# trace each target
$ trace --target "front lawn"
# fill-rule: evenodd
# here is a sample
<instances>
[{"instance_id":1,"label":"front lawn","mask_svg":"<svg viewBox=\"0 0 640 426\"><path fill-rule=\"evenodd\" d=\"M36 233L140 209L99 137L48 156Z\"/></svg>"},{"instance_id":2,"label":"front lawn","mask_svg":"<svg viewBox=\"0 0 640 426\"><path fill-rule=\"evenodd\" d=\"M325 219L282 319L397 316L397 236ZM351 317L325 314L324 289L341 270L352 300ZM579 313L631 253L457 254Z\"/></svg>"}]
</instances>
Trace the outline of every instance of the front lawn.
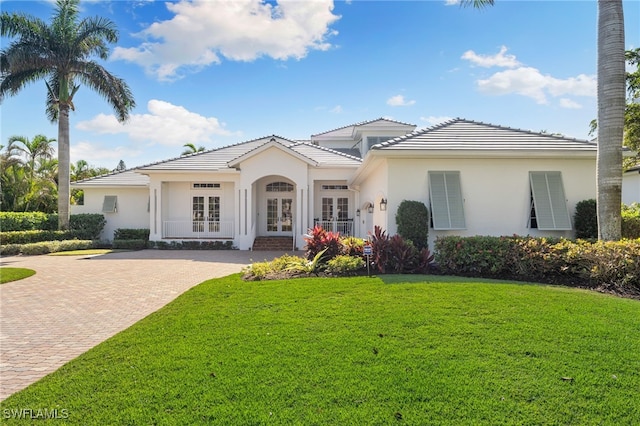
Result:
<instances>
[{"instance_id":1,"label":"front lawn","mask_svg":"<svg viewBox=\"0 0 640 426\"><path fill-rule=\"evenodd\" d=\"M31 276L37 273L33 270L25 268L6 267L2 267L0 270L0 284L20 280Z\"/></svg>"},{"instance_id":2,"label":"front lawn","mask_svg":"<svg viewBox=\"0 0 640 426\"><path fill-rule=\"evenodd\" d=\"M454 425L497 424L640 424L640 302L577 289L435 276L397 276L338 278L310 278L282 281L245 282L235 275L202 283L162 309L71 362L48 377L0 403L3 415L20 408L58 410L70 424L211 424L232 425L263 424L339 424L343 425L404 424Z\"/></svg>"}]
</instances>

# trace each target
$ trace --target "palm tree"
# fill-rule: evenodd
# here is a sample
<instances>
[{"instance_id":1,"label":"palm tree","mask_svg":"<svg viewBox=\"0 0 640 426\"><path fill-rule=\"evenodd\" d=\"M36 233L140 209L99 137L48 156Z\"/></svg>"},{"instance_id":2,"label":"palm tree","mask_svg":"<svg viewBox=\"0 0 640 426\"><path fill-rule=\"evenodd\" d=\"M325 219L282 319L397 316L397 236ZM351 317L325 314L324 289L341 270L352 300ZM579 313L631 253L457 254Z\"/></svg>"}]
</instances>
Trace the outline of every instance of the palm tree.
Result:
<instances>
[{"instance_id":1,"label":"palm tree","mask_svg":"<svg viewBox=\"0 0 640 426\"><path fill-rule=\"evenodd\" d=\"M598 36L597 57L598 69L597 73L598 117L598 142L596 171L598 231L599 240L621 240L622 149L625 117L625 61L624 38L624 21L622 0L598 0ZM493 0L461 0L461 5L472 5L477 8L495 4Z\"/></svg>"},{"instance_id":2,"label":"palm tree","mask_svg":"<svg viewBox=\"0 0 640 426\"><path fill-rule=\"evenodd\" d=\"M207 149L203 146L200 146L196 148L195 144L191 143L187 143L182 146L186 148L181 154L181 156L188 155L196 153L205 151Z\"/></svg>"},{"instance_id":3,"label":"palm tree","mask_svg":"<svg viewBox=\"0 0 640 426\"><path fill-rule=\"evenodd\" d=\"M598 75L597 79L598 113L597 189L598 237L602 240L619 240L621 236L621 198L622 176L622 149L626 99L625 98L625 70L624 25L622 0L598 0Z\"/></svg>"},{"instance_id":4,"label":"palm tree","mask_svg":"<svg viewBox=\"0 0 640 426\"><path fill-rule=\"evenodd\" d=\"M40 158L49 159L53 156L54 150L51 144L57 140L53 139L50 139L43 135L39 134L32 139L22 136L13 136L8 139L9 145L8 143L7 149L11 155L26 156L29 176L29 180L32 184L36 168L36 163Z\"/></svg>"},{"instance_id":5,"label":"palm tree","mask_svg":"<svg viewBox=\"0 0 640 426\"><path fill-rule=\"evenodd\" d=\"M105 98L115 111L117 119L122 122L126 121L135 104L131 91L125 81L112 75L103 66L91 59L92 55L106 61L109 51L107 44L117 42L118 33L114 23L106 18L98 17L79 19L78 0L57 0L55 12L49 25L40 19L21 13L12 14L2 13L0 35L18 38L0 52L0 103L8 96L15 95L28 84L44 79L47 87L46 113L50 120L58 122L58 148L59 188L58 209L60 229L67 229L69 224L70 177L69 111L75 109L73 98L80 87L79 83L83 83Z\"/></svg>"},{"instance_id":6,"label":"palm tree","mask_svg":"<svg viewBox=\"0 0 640 426\"><path fill-rule=\"evenodd\" d=\"M86 160L81 159L77 160L75 164L71 164L70 168L71 170L71 177L70 175L72 181L79 181L91 177L89 165Z\"/></svg>"}]
</instances>

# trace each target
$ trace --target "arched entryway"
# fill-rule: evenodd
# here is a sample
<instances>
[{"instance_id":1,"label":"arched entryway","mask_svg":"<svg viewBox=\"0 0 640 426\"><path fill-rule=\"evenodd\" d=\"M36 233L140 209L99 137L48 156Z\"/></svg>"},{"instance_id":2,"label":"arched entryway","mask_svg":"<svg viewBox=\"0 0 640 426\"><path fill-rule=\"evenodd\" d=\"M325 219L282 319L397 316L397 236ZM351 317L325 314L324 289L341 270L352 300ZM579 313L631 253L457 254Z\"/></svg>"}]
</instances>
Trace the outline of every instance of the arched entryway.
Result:
<instances>
[{"instance_id":1,"label":"arched entryway","mask_svg":"<svg viewBox=\"0 0 640 426\"><path fill-rule=\"evenodd\" d=\"M258 190L260 200L258 210L258 225L259 235L264 236L292 236L295 229L296 215L296 196L295 185L287 179L280 177L272 177L260 180L258 184Z\"/></svg>"}]
</instances>

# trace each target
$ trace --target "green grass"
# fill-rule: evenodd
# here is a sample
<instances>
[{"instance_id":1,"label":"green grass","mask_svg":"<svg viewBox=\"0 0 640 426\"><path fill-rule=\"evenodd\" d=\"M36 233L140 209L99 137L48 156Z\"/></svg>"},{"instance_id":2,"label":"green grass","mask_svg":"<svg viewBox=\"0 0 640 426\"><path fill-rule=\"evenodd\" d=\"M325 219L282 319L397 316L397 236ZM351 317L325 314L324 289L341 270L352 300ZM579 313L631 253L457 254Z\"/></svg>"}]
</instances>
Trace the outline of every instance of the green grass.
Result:
<instances>
[{"instance_id":1,"label":"green grass","mask_svg":"<svg viewBox=\"0 0 640 426\"><path fill-rule=\"evenodd\" d=\"M51 253L47 254L50 256L68 256L89 255L100 255L117 252L123 252L129 250L113 249L82 249L80 250L75 250L59 252Z\"/></svg>"},{"instance_id":2,"label":"green grass","mask_svg":"<svg viewBox=\"0 0 640 426\"><path fill-rule=\"evenodd\" d=\"M19 280L35 275L36 271L29 269L24 268L6 267L2 267L0 270L0 284Z\"/></svg>"},{"instance_id":3,"label":"green grass","mask_svg":"<svg viewBox=\"0 0 640 426\"><path fill-rule=\"evenodd\" d=\"M388 276L380 278L316 278L281 281L245 282L235 275L201 284L127 330L106 341L35 384L1 403L2 410L25 408L66 410L69 424L216 424L385 425L390 424L469 425L527 424L602 425L640 424L640 302L569 288L442 277Z\"/></svg>"}]
</instances>

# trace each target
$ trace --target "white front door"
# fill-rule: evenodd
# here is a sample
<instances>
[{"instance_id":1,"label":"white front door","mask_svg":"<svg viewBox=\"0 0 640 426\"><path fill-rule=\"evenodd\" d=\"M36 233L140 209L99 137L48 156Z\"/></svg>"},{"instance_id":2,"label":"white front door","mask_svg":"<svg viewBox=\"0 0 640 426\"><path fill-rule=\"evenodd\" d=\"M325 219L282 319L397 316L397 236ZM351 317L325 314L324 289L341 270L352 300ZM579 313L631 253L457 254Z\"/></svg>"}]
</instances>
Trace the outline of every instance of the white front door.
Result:
<instances>
[{"instance_id":1,"label":"white front door","mask_svg":"<svg viewBox=\"0 0 640 426\"><path fill-rule=\"evenodd\" d=\"M275 196L269 195L266 199L266 233L269 235L292 235L293 227L293 200L291 197L281 196Z\"/></svg>"}]
</instances>

